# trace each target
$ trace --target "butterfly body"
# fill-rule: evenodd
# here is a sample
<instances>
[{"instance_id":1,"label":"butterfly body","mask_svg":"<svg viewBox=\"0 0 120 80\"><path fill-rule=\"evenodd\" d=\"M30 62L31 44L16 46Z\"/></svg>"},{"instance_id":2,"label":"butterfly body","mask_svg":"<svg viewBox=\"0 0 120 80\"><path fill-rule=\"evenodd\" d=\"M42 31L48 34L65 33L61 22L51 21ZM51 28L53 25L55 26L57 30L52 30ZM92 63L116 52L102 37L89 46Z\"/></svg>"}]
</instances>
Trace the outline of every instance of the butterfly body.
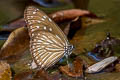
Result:
<instances>
[{"instance_id":1,"label":"butterfly body","mask_svg":"<svg viewBox=\"0 0 120 80\"><path fill-rule=\"evenodd\" d=\"M30 37L30 50L32 57L34 61L33 60L33 65L35 65L35 64L41 69L46 69L50 67L51 66L52 66L57 62L65 55L70 55L72 51L73 47L74 46L70 45L66 37L60 28L48 17L45 13L41 11L37 8L33 6L29 6L25 11L24 18L25 16L25 20L27 24L28 30Z\"/></svg>"}]
</instances>

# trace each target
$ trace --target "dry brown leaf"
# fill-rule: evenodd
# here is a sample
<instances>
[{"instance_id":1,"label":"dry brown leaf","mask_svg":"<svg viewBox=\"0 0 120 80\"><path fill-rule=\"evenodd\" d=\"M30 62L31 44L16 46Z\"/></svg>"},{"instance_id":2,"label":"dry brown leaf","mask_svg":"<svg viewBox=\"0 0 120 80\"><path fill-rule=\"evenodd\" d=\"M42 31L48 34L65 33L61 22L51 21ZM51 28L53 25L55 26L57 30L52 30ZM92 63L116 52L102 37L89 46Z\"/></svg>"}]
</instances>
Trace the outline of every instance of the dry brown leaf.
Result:
<instances>
[{"instance_id":1,"label":"dry brown leaf","mask_svg":"<svg viewBox=\"0 0 120 80\"><path fill-rule=\"evenodd\" d=\"M73 63L73 67L71 72L70 67L69 69L68 65L64 66L60 66L60 68L59 68L61 72L62 72L67 75L71 77L83 77L83 63L81 59L80 58L76 58L74 62Z\"/></svg>"},{"instance_id":2,"label":"dry brown leaf","mask_svg":"<svg viewBox=\"0 0 120 80\"><path fill-rule=\"evenodd\" d=\"M14 60L22 55L23 52L28 49L29 45L29 37L27 29L28 28L22 27L20 28L19 28L15 30L11 33L6 41L0 51L0 59L9 59L10 57L10 61L13 57Z\"/></svg>"},{"instance_id":3,"label":"dry brown leaf","mask_svg":"<svg viewBox=\"0 0 120 80\"><path fill-rule=\"evenodd\" d=\"M24 18L20 18L20 19L15 20L8 24L9 25L4 25L0 30L1 31L12 31L16 29L26 25L25 20L24 22Z\"/></svg>"},{"instance_id":4,"label":"dry brown leaf","mask_svg":"<svg viewBox=\"0 0 120 80\"><path fill-rule=\"evenodd\" d=\"M62 22L66 20L72 20L76 18L76 17L83 16L93 17L97 18L98 17L94 14L86 10L75 9L72 9L68 10L64 10L60 11L50 14L49 13L49 17L53 19L54 21L58 23L58 22Z\"/></svg>"},{"instance_id":5,"label":"dry brown leaf","mask_svg":"<svg viewBox=\"0 0 120 80\"><path fill-rule=\"evenodd\" d=\"M13 74L11 72L10 65L4 61L0 61L0 80L11 80L12 76L11 74Z\"/></svg>"},{"instance_id":6,"label":"dry brown leaf","mask_svg":"<svg viewBox=\"0 0 120 80\"><path fill-rule=\"evenodd\" d=\"M36 71L38 72L34 72L30 70L29 71L18 73L19 74L15 75L14 80L55 80L53 79L52 78L52 77L48 75L48 73L46 71L42 70Z\"/></svg>"},{"instance_id":7,"label":"dry brown leaf","mask_svg":"<svg viewBox=\"0 0 120 80\"><path fill-rule=\"evenodd\" d=\"M47 72L43 70L39 70L39 72L38 70L34 77L35 79L44 80L53 80L48 74Z\"/></svg>"},{"instance_id":8,"label":"dry brown leaf","mask_svg":"<svg viewBox=\"0 0 120 80\"><path fill-rule=\"evenodd\" d=\"M26 25L26 21L25 23L24 18L20 18L22 19L18 19L9 24L8 26L13 27L20 28L18 27L25 26Z\"/></svg>"},{"instance_id":9,"label":"dry brown leaf","mask_svg":"<svg viewBox=\"0 0 120 80\"><path fill-rule=\"evenodd\" d=\"M78 17L76 18L69 23L68 24L64 29L64 33L66 34L69 39L72 39L75 34L82 26L82 24L81 17Z\"/></svg>"},{"instance_id":10,"label":"dry brown leaf","mask_svg":"<svg viewBox=\"0 0 120 80\"><path fill-rule=\"evenodd\" d=\"M23 72L16 75L15 74L14 80L32 80L33 76L33 75L32 71L26 71L28 72Z\"/></svg>"},{"instance_id":11,"label":"dry brown leaf","mask_svg":"<svg viewBox=\"0 0 120 80\"><path fill-rule=\"evenodd\" d=\"M115 66L115 70L118 72L120 72L120 64L116 64Z\"/></svg>"},{"instance_id":12,"label":"dry brown leaf","mask_svg":"<svg viewBox=\"0 0 120 80\"><path fill-rule=\"evenodd\" d=\"M8 30L10 27L11 31L21 27L24 26L26 26L26 21L25 23L24 18L19 18L21 19L18 19L7 25L8 26L9 26ZM5 29L7 29L6 27Z\"/></svg>"}]
</instances>

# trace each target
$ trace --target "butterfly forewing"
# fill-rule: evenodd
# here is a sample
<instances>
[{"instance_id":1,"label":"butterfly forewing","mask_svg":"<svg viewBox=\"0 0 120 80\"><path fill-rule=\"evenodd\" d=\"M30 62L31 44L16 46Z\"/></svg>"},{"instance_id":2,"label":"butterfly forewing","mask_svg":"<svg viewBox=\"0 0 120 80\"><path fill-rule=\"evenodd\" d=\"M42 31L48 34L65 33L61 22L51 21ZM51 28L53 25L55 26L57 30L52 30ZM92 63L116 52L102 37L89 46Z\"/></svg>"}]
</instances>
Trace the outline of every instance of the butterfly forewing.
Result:
<instances>
[{"instance_id":1,"label":"butterfly forewing","mask_svg":"<svg viewBox=\"0 0 120 80\"><path fill-rule=\"evenodd\" d=\"M25 19L26 23L27 21L27 25L30 37L30 50L34 61L38 66L41 69L46 69L51 66L55 64L55 63L66 54L64 54L65 52L65 48L68 44L67 38L66 37L59 27L43 12L38 9L38 8L31 6L29 6L25 11L24 15Z\"/></svg>"},{"instance_id":2,"label":"butterfly forewing","mask_svg":"<svg viewBox=\"0 0 120 80\"><path fill-rule=\"evenodd\" d=\"M33 6L31 6L27 7L27 9L25 11L25 16L24 14L25 18L25 19L28 24L30 29L32 28L36 28L34 29L32 29L33 32L37 27L37 30L39 26L40 30L45 30L50 32L56 35L58 35L62 40L63 38L64 44L67 40L67 38L66 37L59 27L47 16L44 12ZM31 33L31 29L30 31Z\"/></svg>"}]
</instances>

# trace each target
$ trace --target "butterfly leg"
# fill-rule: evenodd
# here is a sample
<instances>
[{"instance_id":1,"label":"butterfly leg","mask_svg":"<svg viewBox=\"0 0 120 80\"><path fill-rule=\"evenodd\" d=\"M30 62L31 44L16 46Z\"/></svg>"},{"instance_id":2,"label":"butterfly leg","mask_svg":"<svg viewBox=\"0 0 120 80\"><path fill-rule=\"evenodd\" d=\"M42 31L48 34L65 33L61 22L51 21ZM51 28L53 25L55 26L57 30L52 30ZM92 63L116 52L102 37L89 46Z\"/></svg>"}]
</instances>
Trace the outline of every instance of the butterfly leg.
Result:
<instances>
[{"instance_id":1,"label":"butterfly leg","mask_svg":"<svg viewBox=\"0 0 120 80\"><path fill-rule=\"evenodd\" d=\"M73 65L69 60L69 55L66 54L65 56L67 60L68 67L70 72L72 72L74 67Z\"/></svg>"}]
</instances>

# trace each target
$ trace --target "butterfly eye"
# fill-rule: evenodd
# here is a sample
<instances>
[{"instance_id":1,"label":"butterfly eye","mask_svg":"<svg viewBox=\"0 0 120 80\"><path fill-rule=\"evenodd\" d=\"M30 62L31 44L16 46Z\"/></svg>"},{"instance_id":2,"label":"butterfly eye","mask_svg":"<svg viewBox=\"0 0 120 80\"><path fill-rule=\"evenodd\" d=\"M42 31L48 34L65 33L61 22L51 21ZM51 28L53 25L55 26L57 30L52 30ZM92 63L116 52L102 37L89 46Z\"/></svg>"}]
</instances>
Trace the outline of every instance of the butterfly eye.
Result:
<instances>
[{"instance_id":1,"label":"butterfly eye","mask_svg":"<svg viewBox=\"0 0 120 80\"><path fill-rule=\"evenodd\" d=\"M30 51L32 55L33 61L34 62L32 66L32 68L36 68L36 64L39 69L46 69L52 66L56 63L66 54L70 55L73 48L73 46L69 45L69 43L66 37L62 31L48 16L43 12L37 8L32 6L30 6L25 10L25 14L24 15L26 23L27 23L28 31L30 35Z\"/></svg>"},{"instance_id":2,"label":"butterfly eye","mask_svg":"<svg viewBox=\"0 0 120 80\"><path fill-rule=\"evenodd\" d=\"M71 52L74 48L74 46L73 45L69 45L69 49Z\"/></svg>"}]
</instances>

